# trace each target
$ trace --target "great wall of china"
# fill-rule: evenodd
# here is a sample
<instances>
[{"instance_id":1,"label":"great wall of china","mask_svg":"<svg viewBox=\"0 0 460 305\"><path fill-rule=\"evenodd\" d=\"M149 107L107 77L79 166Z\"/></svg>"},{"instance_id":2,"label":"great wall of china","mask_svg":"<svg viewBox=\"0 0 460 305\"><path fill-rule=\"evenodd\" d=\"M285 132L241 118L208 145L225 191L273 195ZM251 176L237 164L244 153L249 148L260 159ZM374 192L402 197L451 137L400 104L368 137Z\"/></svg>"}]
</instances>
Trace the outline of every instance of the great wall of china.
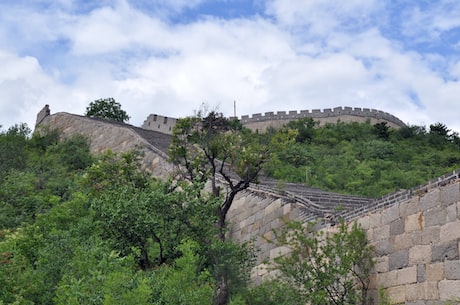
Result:
<instances>
[{"instance_id":1,"label":"great wall of china","mask_svg":"<svg viewBox=\"0 0 460 305\"><path fill-rule=\"evenodd\" d=\"M270 272L264 262L284 253L285 249L276 247L265 240L272 238L272 229L279 229L283 223L281 219L293 219L305 221L316 219L321 219L326 229L333 228L334 221L339 218L358 222L366 232L370 243L375 247L375 257L376 265L372 274L371 285L375 294L377 287L383 287L394 304L422 305L449 304L456 298L460 298L460 169L409 190L403 190L375 199L336 194L295 184L286 184L281 188L268 181L253 185L237 197L229 213L230 234L232 238L243 241L253 239L260 250L253 273L253 279L257 282ZM109 149L118 152L141 147L144 151L143 167L158 177L166 177L173 169L167 160L167 149L169 142L168 127L165 132L157 132L124 124L117 124L67 113L50 114L49 108L45 107L37 116L37 128L47 126L61 130L64 136L79 134L86 136L90 141L92 152L97 153ZM164 122L164 117L157 116L157 120ZM337 206L344 207L339 212Z\"/></svg>"},{"instance_id":2,"label":"great wall of china","mask_svg":"<svg viewBox=\"0 0 460 305\"><path fill-rule=\"evenodd\" d=\"M337 123L337 121L346 122L364 122L368 121L372 124L386 122L388 127L397 128L405 126L404 122L389 113L378 110L366 108L338 107L331 109L315 109L311 111L307 110L285 112L287 111L270 112L254 114L252 116L244 115L240 117L229 117L232 119L237 119L246 127L254 131L258 130L263 131L269 127L279 128L290 121L306 118L311 118L319 123L320 126L329 123ZM142 128L156 131L168 134L172 134L172 129L176 123L177 119L156 114L150 114L143 123Z\"/></svg>"}]
</instances>

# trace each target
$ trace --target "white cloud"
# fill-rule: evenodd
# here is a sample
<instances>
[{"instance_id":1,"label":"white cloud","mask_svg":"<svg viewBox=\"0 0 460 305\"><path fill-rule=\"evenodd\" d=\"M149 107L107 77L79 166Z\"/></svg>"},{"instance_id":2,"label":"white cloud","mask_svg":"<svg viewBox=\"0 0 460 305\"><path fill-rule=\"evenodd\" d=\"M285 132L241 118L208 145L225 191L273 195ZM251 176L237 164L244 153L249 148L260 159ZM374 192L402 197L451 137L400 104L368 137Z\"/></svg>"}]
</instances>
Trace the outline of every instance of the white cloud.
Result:
<instances>
[{"instance_id":1,"label":"white cloud","mask_svg":"<svg viewBox=\"0 0 460 305\"><path fill-rule=\"evenodd\" d=\"M460 109L455 97L459 95L458 66L451 63L457 62L439 55L429 55L406 50L400 41L396 41L382 33L378 23L371 23L374 16L387 14L378 1L286 1L276 0L268 2L267 9L274 20L259 16L226 20L216 17L201 17L191 22L176 24L163 17L162 9L173 11L188 10L188 4L198 8L202 1L168 3L169 8L161 8L159 2L137 1L134 7L131 2L123 1L75 13L77 2L68 2L48 10L31 14L34 35L14 37L7 31L0 32L0 43L12 45L11 50L0 53L0 70L1 125L6 126L20 122L34 123L36 113L45 104L50 104L52 112L63 111L82 114L90 101L100 98L114 97L132 117L131 123L140 126L149 113L178 117L192 114L204 102L215 105L226 115L233 115L233 100L237 102L238 115L274 111L282 111L327 108L342 106L373 108L389 112L412 124L429 124L440 121L460 131L454 109ZM14 28L17 33L30 33L30 25L11 19L0 19L0 28ZM36 54L35 47L55 43L60 40L67 41L67 48L49 48L52 54ZM450 81L439 71L432 68L433 64L449 67ZM18 17L25 18L29 8L17 9ZM142 10L143 5L152 5L154 10Z\"/></svg>"},{"instance_id":2,"label":"white cloud","mask_svg":"<svg viewBox=\"0 0 460 305\"><path fill-rule=\"evenodd\" d=\"M433 1L423 6L415 4L411 7L406 8L403 13L404 18L402 26L405 34L419 41L429 41L434 39L438 39L440 35L447 31L460 27L460 4L458 1L446 0L441 1Z\"/></svg>"},{"instance_id":3,"label":"white cloud","mask_svg":"<svg viewBox=\"0 0 460 305\"><path fill-rule=\"evenodd\" d=\"M273 15L280 24L287 26L303 26L308 27L309 32L315 35L327 35L333 31L339 30L340 31L346 28L353 28L359 25L367 24L373 18L377 8L379 7L379 1L367 0L351 0L347 1L333 0L312 0L308 1L298 0L273 0L268 3L266 14Z\"/></svg>"}]
</instances>

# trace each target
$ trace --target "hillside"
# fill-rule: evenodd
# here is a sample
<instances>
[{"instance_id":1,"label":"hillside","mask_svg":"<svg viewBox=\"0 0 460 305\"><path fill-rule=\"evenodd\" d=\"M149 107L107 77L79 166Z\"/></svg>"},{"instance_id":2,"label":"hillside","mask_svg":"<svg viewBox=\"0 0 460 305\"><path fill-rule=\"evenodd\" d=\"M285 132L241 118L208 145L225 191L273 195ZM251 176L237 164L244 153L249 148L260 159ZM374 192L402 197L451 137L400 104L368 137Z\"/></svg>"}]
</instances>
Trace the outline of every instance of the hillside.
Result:
<instances>
[{"instance_id":1,"label":"hillside","mask_svg":"<svg viewBox=\"0 0 460 305\"><path fill-rule=\"evenodd\" d=\"M276 152L277 158L266 168L265 173L269 176L283 181L300 183L325 190L356 195L366 196L375 198L400 189L408 189L453 170L460 168L460 139L456 133L452 133L446 126L440 123L432 125L427 129L420 126L407 126L396 129L389 128L386 124L355 123L346 123L328 124L319 128L312 119L304 119L288 123L283 130L273 132L285 133L289 130L295 133L295 141Z\"/></svg>"}]
</instances>

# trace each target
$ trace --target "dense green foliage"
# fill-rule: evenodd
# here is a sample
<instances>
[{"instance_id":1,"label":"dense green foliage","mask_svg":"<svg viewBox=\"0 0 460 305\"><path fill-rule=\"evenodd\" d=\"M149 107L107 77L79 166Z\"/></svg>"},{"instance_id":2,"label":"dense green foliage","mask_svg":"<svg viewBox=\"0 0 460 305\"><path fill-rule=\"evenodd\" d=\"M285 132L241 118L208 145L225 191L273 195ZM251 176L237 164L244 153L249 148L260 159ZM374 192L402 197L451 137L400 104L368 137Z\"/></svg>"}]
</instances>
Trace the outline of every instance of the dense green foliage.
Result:
<instances>
[{"instance_id":1,"label":"dense green foliage","mask_svg":"<svg viewBox=\"0 0 460 305\"><path fill-rule=\"evenodd\" d=\"M299 299L303 300L303 304L322 305L349 305L368 304L370 300L368 293L371 270L374 264L373 259L373 249L367 242L366 233L355 223L349 228L343 221L338 225L333 233L317 229L315 222L304 225L298 222L289 222L280 232L274 231L277 245L285 246L290 249L290 253L275 258L276 269L281 272L281 277L276 280L295 288Z\"/></svg>"},{"instance_id":2,"label":"dense green foliage","mask_svg":"<svg viewBox=\"0 0 460 305\"><path fill-rule=\"evenodd\" d=\"M295 133L295 142L281 147L275 152L276 158L266 166L265 173L275 178L288 182L303 183L310 186L341 193L378 197L397 190L410 188L442 175L450 171L460 168L460 139L458 134L451 132L445 125L438 123L430 126L429 130L419 126L409 126L398 129L391 129L384 123L373 125L369 123L346 123L340 122L319 127L310 119L296 120L286 125L284 130L278 131L272 130L273 133L286 133L288 130Z\"/></svg>"},{"instance_id":3,"label":"dense green foliage","mask_svg":"<svg viewBox=\"0 0 460 305\"><path fill-rule=\"evenodd\" d=\"M215 298L216 280L223 273L227 274L231 295L239 293L247 284L252 254L247 246L220 240L219 231L215 226L218 218L215 212L218 205L217 199L203 193L203 184L166 181L158 181L139 169L139 154L135 152L116 154L109 151L95 158L90 155L88 144L84 138L77 136L59 141L59 134L55 132L30 136L30 131L22 124L0 134L0 148L3 168L0 184L0 207L1 211L0 238L0 304L211 304Z\"/></svg>"},{"instance_id":4,"label":"dense green foliage","mask_svg":"<svg viewBox=\"0 0 460 305\"><path fill-rule=\"evenodd\" d=\"M121 109L121 104L117 102L112 98L106 98L104 99L99 99L94 101L90 103L85 112L85 116L105 119L118 122L128 122L130 118L126 112Z\"/></svg>"},{"instance_id":5,"label":"dense green foliage","mask_svg":"<svg viewBox=\"0 0 460 305\"><path fill-rule=\"evenodd\" d=\"M212 112L206 118L190 118L180 121L171 150L171 158L187 170L170 181L158 181L139 169L140 154L136 152L117 154L109 151L99 156L91 156L87 139L80 136L62 139L57 131L42 130L32 135L30 129L24 124L16 125L0 133L0 304L229 304L233 305L282 304L332 304L332 300L339 300L339 304L359 303L367 297L361 293L340 294L365 285L369 254L362 231L338 226L338 233L319 243L315 232L289 223L288 229L304 233L286 239L283 231L276 234L279 244L291 247L293 255L278 259L275 266L284 276L277 281L266 282L257 287L248 288L248 278L255 254L250 245L237 244L227 239L225 217L235 195L256 180L261 169L276 177L301 182L334 190L375 196L399 188L412 186L459 166L459 138L442 124L431 125L429 131L413 125L399 130L388 129L385 124L336 124L314 129L314 122L294 122L280 131L270 131L268 135L254 134ZM339 293L339 299L318 291L332 283ZM229 185L227 192L222 192L215 180L219 174ZM348 270L363 270L360 277L350 280ZM339 261L344 263L316 269L310 267ZM203 191L206 181L211 181L210 193ZM325 273L326 269L340 275L342 280ZM225 288L225 297L219 300L218 295ZM313 265L303 264L306 257ZM357 279L361 286L354 286Z\"/></svg>"},{"instance_id":6,"label":"dense green foliage","mask_svg":"<svg viewBox=\"0 0 460 305\"><path fill-rule=\"evenodd\" d=\"M270 156L269 147L262 136L253 134L249 130L243 129L239 122L226 119L221 113L211 112L207 114L200 113L195 116L178 120L173 132L173 136L169 151L170 160L175 164L180 165L177 178L185 183L201 184L210 181L209 200L216 203L214 211L209 214L213 220L213 225L217 230L217 235L208 237L205 243L209 249L212 257L212 273L216 284L213 305L227 305L236 288L244 284L244 277L241 277L241 270L235 267L242 261L245 254L234 247L228 247L226 216L237 194L249 187L250 183L255 182L264 164ZM223 184L226 188L226 192L220 192ZM218 183L218 179L222 179L223 183ZM202 202L207 205L207 201Z\"/></svg>"}]
</instances>

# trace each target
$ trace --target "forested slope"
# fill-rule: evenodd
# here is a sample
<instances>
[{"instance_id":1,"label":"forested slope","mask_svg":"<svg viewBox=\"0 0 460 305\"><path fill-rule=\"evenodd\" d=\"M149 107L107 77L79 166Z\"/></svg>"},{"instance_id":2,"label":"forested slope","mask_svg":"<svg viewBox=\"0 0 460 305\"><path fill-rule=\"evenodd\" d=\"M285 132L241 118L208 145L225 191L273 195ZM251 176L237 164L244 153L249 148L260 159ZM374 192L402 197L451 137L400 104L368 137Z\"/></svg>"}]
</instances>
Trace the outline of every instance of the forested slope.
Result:
<instances>
[{"instance_id":1,"label":"forested slope","mask_svg":"<svg viewBox=\"0 0 460 305\"><path fill-rule=\"evenodd\" d=\"M373 197L375 198L394 191L413 187L451 171L460 168L460 138L441 123L430 125L429 129L419 126L409 126L398 129L388 128L384 123L373 125L366 123L344 123L330 124L323 127L316 127L314 120L306 119L289 123L283 130L271 132L284 133L294 132L296 141L285 147L280 147L276 153L277 158L266 167L265 174L282 181L302 183L325 190L343 193Z\"/></svg>"}]
</instances>

